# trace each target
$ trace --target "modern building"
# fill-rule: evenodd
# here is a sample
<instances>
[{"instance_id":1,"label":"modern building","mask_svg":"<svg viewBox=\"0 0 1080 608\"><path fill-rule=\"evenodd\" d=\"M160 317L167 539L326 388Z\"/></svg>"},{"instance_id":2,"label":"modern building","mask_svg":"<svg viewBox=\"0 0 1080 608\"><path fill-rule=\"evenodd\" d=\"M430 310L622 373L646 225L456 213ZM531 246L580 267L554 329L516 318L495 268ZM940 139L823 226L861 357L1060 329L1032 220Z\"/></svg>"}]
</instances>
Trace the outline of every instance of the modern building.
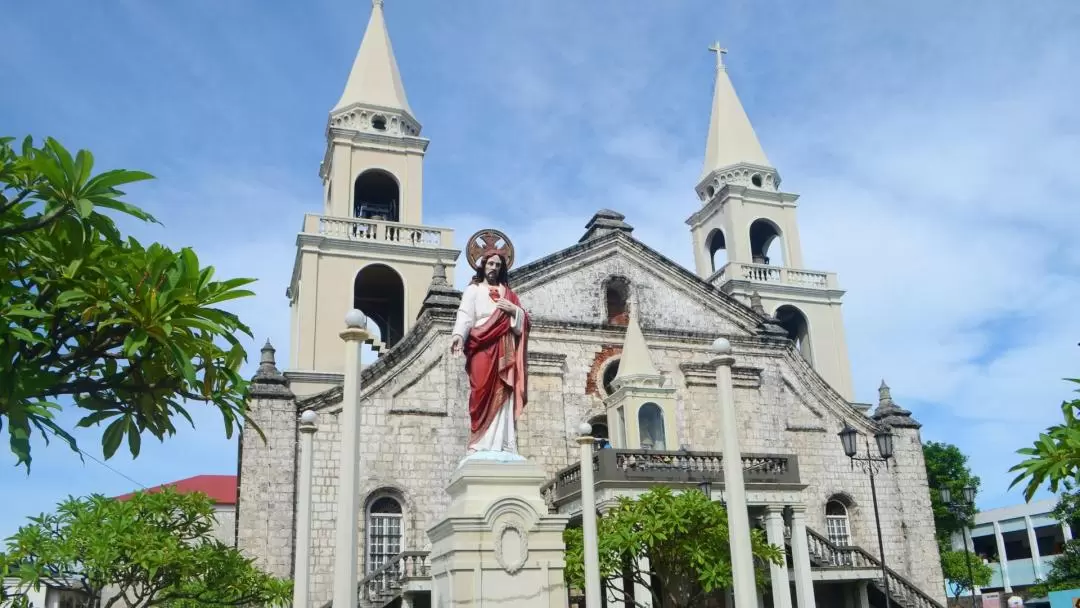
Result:
<instances>
[{"instance_id":1,"label":"modern building","mask_svg":"<svg viewBox=\"0 0 1080 608\"><path fill-rule=\"evenodd\" d=\"M581 519L578 428L585 420L611 444L597 455L595 491L600 511L660 484L685 490L710 481L714 500L724 500L719 401L736 405L750 520L788 553L787 567L779 567L760 606L884 606L886 579L893 605L939 607L945 601L919 425L881 383L877 407L855 402L841 308L843 293L836 274L804 266L795 194L781 189L780 173L764 152L723 62L723 49L716 47L715 69L702 69L702 117L707 87L713 86L701 176L686 186L686 228L696 267L684 268L636 238L631 223L602 199L577 240L536 260L515 260L509 280L532 319L528 345L528 404L518 424L518 450L549 475L544 491L550 510ZM294 268L286 293L291 319L288 360L279 371L274 347L267 343L251 389L250 412L266 439L245 430L241 435L237 546L269 572L289 578L302 566L310 573L310 606L325 606L332 596L337 517L358 519L360 579L355 582L364 608L431 605L427 531L443 518L450 500L445 488L466 450L468 385L461 359L450 355L450 336L461 300L451 270L461 253L451 228L423 224L423 166L429 143L407 95L389 39L382 0L373 1L367 28L340 97L329 113L320 170L324 194L299 221ZM379 329L372 345L379 356L362 374L358 513L337 514L345 349L341 337L347 311L359 308ZM314 443L309 564L295 564L299 414L309 411L319 414ZM875 478L888 574L883 580L870 478L846 457L837 433L848 425L858 430L860 453L873 444L873 434L891 428L896 456ZM719 390L711 345L720 337L731 342L733 381ZM607 606L614 608L623 577L607 580Z\"/></svg>"},{"instance_id":2,"label":"modern building","mask_svg":"<svg viewBox=\"0 0 1080 608\"><path fill-rule=\"evenodd\" d=\"M977 514L968 541L969 549L987 561L993 569L993 579L983 591L1001 591L1005 593L1020 593L1045 576L1056 557L1062 553L1065 542L1072 539L1077 531L1067 524L1063 524L1052 517L1051 513L1057 503L1056 497L1044 500L982 511ZM965 546L960 533L955 533L952 538L953 547L959 551Z\"/></svg>"}]
</instances>

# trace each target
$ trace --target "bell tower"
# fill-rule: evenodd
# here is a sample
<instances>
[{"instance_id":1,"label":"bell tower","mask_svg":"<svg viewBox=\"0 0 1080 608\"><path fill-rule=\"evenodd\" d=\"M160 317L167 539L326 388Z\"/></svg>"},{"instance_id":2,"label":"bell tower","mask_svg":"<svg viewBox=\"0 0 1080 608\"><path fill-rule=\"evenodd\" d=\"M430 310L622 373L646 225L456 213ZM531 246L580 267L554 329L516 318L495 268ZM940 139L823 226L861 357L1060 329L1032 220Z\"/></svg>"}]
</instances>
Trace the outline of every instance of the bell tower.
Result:
<instances>
[{"instance_id":1,"label":"bell tower","mask_svg":"<svg viewBox=\"0 0 1080 608\"><path fill-rule=\"evenodd\" d=\"M427 288L441 263L454 263L460 252L453 247L453 230L423 225L423 161L430 141L421 136L421 126L410 107L386 26L382 0L373 0L367 27L341 95L329 113L325 153L319 169L324 197L321 214L305 214L288 293L291 314L289 378L297 395L324 389L338 382L344 366L338 334L347 311L355 307L366 313L378 337L369 343L376 356L395 345L408 332L422 308Z\"/></svg>"},{"instance_id":2,"label":"bell tower","mask_svg":"<svg viewBox=\"0 0 1080 608\"><path fill-rule=\"evenodd\" d=\"M803 262L796 213L798 195L780 191L781 176L768 159L734 89L724 61L725 49L716 44L709 48L716 54L715 85L702 174L695 191L703 206L686 220L691 229L697 275L747 304L757 294L766 312L776 317L802 355L837 392L848 400L854 398L841 309L842 295L835 273L805 269Z\"/></svg>"}]
</instances>

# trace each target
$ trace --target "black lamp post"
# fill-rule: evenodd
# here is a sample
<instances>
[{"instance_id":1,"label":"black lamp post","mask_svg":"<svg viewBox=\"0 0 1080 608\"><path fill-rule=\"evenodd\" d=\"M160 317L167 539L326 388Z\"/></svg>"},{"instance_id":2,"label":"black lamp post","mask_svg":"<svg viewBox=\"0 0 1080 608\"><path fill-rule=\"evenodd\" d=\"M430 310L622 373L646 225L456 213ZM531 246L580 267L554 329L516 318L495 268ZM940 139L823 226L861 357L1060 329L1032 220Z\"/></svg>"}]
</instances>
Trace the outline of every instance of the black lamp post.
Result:
<instances>
[{"instance_id":1,"label":"black lamp post","mask_svg":"<svg viewBox=\"0 0 1080 608\"><path fill-rule=\"evenodd\" d=\"M885 601L885 608L890 608L889 580L887 571L876 491L875 474L879 466L883 464L888 468L888 461L893 457L893 435L887 430L876 432L874 437L881 457L875 457L871 455L868 439L866 439L866 456L857 456L857 444L858 432L848 424L839 434L845 454L850 458L853 469L855 463L859 463L860 468L869 475L881 563Z\"/></svg>"},{"instance_id":2,"label":"black lamp post","mask_svg":"<svg viewBox=\"0 0 1080 608\"><path fill-rule=\"evenodd\" d=\"M975 587L970 555L968 545L968 539L966 519L969 510L974 504L976 489L972 486L965 486L962 491L963 497L953 502L950 488L944 486L939 490L942 501L947 510L955 517L963 522L962 535L966 562L969 575L969 584L971 589L972 605L975 606Z\"/></svg>"}]
</instances>

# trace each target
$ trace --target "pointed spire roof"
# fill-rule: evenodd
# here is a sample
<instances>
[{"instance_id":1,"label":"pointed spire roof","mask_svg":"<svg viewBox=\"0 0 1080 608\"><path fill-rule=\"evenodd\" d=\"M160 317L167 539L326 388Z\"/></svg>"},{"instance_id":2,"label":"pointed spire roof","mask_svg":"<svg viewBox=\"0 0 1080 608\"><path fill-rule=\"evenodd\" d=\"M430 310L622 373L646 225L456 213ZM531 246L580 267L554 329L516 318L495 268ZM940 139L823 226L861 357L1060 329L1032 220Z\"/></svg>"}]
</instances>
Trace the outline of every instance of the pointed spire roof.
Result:
<instances>
[{"instance_id":1,"label":"pointed spire roof","mask_svg":"<svg viewBox=\"0 0 1080 608\"><path fill-rule=\"evenodd\" d=\"M896 404L892 397L890 388L883 379L879 388L879 404L871 416L875 421L897 428L920 428L921 424L912 417L912 413Z\"/></svg>"},{"instance_id":2,"label":"pointed spire roof","mask_svg":"<svg viewBox=\"0 0 1080 608\"><path fill-rule=\"evenodd\" d=\"M763 149L736 93L729 76L722 57L728 52L717 43L710 47L717 57L715 85L702 176L703 178L714 170L741 163L772 167Z\"/></svg>"},{"instance_id":3,"label":"pointed spire roof","mask_svg":"<svg viewBox=\"0 0 1080 608\"><path fill-rule=\"evenodd\" d=\"M294 395L289 388L289 379L282 374L276 365L275 354L276 350L268 338L266 342L260 350L260 363L251 381L249 395L253 398L269 398L292 399Z\"/></svg>"},{"instance_id":4,"label":"pointed spire roof","mask_svg":"<svg viewBox=\"0 0 1080 608\"><path fill-rule=\"evenodd\" d=\"M407 100L404 87L394 54L384 18L382 0L373 0L371 13L366 30L341 97L331 112L337 112L355 104L360 104L401 111L412 116L412 112Z\"/></svg>"},{"instance_id":5,"label":"pointed spire roof","mask_svg":"<svg viewBox=\"0 0 1080 608\"><path fill-rule=\"evenodd\" d=\"M629 304L630 311L628 323L618 370L614 381L632 377L658 376L660 375L653 364L638 319L636 300L632 300Z\"/></svg>"}]
</instances>

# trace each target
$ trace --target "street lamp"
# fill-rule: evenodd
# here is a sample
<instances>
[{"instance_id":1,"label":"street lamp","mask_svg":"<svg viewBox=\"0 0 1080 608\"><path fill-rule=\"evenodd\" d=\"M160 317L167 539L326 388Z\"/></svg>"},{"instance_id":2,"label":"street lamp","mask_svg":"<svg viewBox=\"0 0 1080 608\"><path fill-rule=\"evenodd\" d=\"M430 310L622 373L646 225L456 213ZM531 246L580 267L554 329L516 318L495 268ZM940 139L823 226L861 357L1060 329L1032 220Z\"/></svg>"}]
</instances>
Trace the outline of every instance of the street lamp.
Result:
<instances>
[{"instance_id":1,"label":"street lamp","mask_svg":"<svg viewBox=\"0 0 1080 608\"><path fill-rule=\"evenodd\" d=\"M946 486L939 489L942 502L946 508L952 515L963 523L961 530L967 567L969 575L969 583L971 590L972 603L975 604L975 587L968 542L967 525L966 521L968 512L974 504L976 489L971 485L963 487L961 499L953 501L951 489Z\"/></svg>"},{"instance_id":2,"label":"street lamp","mask_svg":"<svg viewBox=\"0 0 1080 608\"><path fill-rule=\"evenodd\" d=\"M855 463L859 463L860 468L869 475L881 563L882 576L884 586L885 608L890 608L889 578L887 571L876 491L875 475L879 466L883 464L888 468L888 461L893 457L893 435L886 429L878 431L874 435L880 457L876 457L871 455L868 439L865 439L867 456L857 456L858 446L857 447L858 431L845 423L844 429L838 433L845 454L851 461L853 470Z\"/></svg>"}]
</instances>

